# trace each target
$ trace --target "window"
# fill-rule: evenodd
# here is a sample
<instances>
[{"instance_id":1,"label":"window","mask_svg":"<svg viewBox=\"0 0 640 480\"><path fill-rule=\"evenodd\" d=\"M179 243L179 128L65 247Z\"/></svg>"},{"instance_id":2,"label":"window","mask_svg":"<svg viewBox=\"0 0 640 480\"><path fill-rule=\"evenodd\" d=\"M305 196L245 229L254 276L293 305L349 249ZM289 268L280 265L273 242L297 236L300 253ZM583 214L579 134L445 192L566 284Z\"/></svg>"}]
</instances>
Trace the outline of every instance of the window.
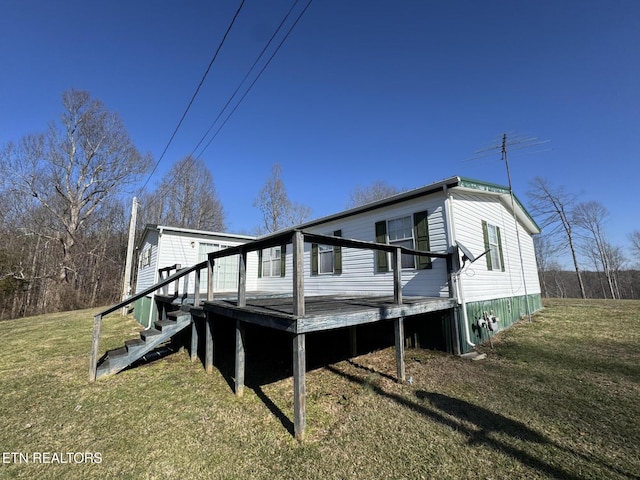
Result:
<instances>
[{"instance_id":1,"label":"window","mask_svg":"<svg viewBox=\"0 0 640 480\"><path fill-rule=\"evenodd\" d=\"M151 246L150 246L144 250L143 251L140 257L140 268L142 268L151 265L151 252L152 254Z\"/></svg>"},{"instance_id":2,"label":"window","mask_svg":"<svg viewBox=\"0 0 640 480\"><path fill-rule=\"evenodd\" d=\"M324 245L318 245L319 267L319 274L334 273L334 260L333 247L328 246Z\"/></svg>"},{"instance_id":3,"label":"window","mask_svg":"<svg viewBox=\"0 0 640 480\"><path fill-rule=\"evenodd\" d=\"M258 277L275 277L284 276L284 268L285 264L282 258L283 247L275 247L259 251L259 266Z\"/></svg>"},{"instance_id":4,"label":"window","mask_svg":"<svg viewBox=\"0 0 640 480\"><path fill-rule=\"evenodd\" d=\"M424 211L407 216L379 222L375 223L376 242L420 250L429 251L428 212ZM403 269L426 269L431 268L431 258L422 256L416 257L410 254L402 254L401 264ZM377 264L376 268L378 272L386 272L390 270L390 254L379 250L376 255L377 260Z\"/></svg>"},{"instance_id":5,"label":"window","mask_svg":"<svg viewBox=\"0 0 640 480\"><path fill-rule=\"evenodd\" d=\"M330 246L319 244L312 244L311 251L311 275L334 274L342 274L342 252L340 246ZM335 237L339 237L342 236L341 229L329 234Z\"/></svg>"},{"instance_id":6,"label":"window","mask_svg":"<svg viewBox=\"0 0 640 480\"><path fill-rule=\"evenodd\" d=\"M390 245L406 247L407 248L414 249L413 228L412 222L410 216L409 216L387 221L388 242ZM409 254L402 254L401 264L403 269L408 268L415 268L414 256Z\"/></svg>"},{"instance_id":7,"label":"window","mask_svg":"<svg viewBox=\"0 0 640 480\"><path fill-rule=\"evenodd\" d=\"M505 271L502 246L501 233L500 228L485 221L482 221L483 234L484 238L485 251L488 251L486 258L488 270L498 270Z\"/></svg>"}]
</instances>

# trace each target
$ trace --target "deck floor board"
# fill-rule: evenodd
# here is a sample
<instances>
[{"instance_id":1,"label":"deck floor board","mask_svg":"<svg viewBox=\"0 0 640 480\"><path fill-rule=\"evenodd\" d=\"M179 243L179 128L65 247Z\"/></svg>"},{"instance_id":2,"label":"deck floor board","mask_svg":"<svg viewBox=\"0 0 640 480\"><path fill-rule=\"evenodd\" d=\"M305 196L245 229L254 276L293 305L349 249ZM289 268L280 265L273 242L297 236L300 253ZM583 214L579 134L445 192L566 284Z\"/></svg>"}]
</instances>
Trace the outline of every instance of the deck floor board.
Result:
<instances>
[{"instance_id":1,"label":"deck floor board","mask_svg":"<svg viewBox=\"0 0 640 480\"><path fill-rule=\"evenodd\" d=\"M202 308L206 311L236 319L296 333L301 333L339 328L410 316L451 309L455 306L454 301L449 298L425 297L404 297L402 305L395 304L392 296L324 295L326 296L310 296L305 299L305 316L296 317L293 313L293 301L291 297L256 296L247 298L246 306L238 307L236 299L219 299L203 302Z\"/></svg>"}]
</instances>

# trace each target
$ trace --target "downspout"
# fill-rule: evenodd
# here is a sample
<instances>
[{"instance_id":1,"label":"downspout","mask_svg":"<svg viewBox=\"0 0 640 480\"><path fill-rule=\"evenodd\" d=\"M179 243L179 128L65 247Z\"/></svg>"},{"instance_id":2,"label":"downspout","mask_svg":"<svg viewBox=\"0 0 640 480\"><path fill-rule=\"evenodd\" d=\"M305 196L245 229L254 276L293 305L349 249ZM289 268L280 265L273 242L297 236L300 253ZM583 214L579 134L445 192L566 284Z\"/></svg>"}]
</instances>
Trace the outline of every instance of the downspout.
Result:
<instances>
[{"instance_id":1,"label":"downspout","mask_svg":"<svg viewBox=\"0 0 640 480\"><path fill-rule=\"evenodd\" d=\"M465 299L464 299L461 278L461 273L459 270L452 275L455 285L456 299L462 311L464 334L466 344L472 348L476 346L471 340L468 324L468 318ZM453 202L452 197L447 186L443 185L443 191L446 197L445 201L446 217L447 221L448 243L452 248L456 239L453 217Z\"/></svg>"},{"instance_id":2,"label":"downspout","mask_svg":"<svg viewBox=\"0 0 640 480\"><path fill-rule=\"evenodd\" d=\"M163 229L162 226L159 226L158 231L158 236L156 256L156 261L154 267L153 265L154 271L153 281L152 285L158 284L158 264L160 257L160 253L161 241L163 233ZM155 298L155 291L151 298L151 305L149 311L149 315L147 327L149 329L151 328L153 315L153 311L156 306L154 298Z\"/></svg>"}]
</instances>

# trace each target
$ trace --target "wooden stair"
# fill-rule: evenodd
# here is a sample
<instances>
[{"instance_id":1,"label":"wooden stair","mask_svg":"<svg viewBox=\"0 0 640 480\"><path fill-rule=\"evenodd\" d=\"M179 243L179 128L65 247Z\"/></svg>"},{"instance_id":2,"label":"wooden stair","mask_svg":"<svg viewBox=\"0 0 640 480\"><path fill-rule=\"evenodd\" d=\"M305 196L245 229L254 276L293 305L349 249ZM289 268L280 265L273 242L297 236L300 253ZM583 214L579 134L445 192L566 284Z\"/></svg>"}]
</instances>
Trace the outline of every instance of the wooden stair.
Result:
<instances>
[{"instance_id":1,"label":"wooden stair","mask_svg":"<svg viewBox=\"0 0 640 480\"><path fill-rule=\"evenodd\" d=\"M168 341L192 323L192 316L189 311L190 305L179 306L179 309L166 312L163 316L166 318L154 321L154 328L144 330L140 332L140 338L125 341L124 347L107 351L101 362L98 363L96 371L96 379L117 373Z\"/></svg>"}]
</instances>

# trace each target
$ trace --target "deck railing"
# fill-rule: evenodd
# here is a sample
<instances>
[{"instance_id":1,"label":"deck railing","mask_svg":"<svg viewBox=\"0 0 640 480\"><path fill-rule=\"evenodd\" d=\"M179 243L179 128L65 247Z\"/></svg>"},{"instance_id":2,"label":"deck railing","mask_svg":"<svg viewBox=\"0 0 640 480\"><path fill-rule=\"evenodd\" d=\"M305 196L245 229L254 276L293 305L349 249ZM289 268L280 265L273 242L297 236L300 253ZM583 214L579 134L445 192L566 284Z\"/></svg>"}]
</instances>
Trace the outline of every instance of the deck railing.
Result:
<instances>
[{"instance_id":1,"label":"deck railing","mask_svg":"<svg viewBox=\"0 0 640 480\"><path fill-rule=\"evenodd\" d=\"M139 299L156 292L160 290L162 294L166 294L168 285L174 282L174 291L177 296L179 280L194 271L200 272L207 264L208 260L193 266L181 269L179 265L164 268L159 270L161 279L159 282L148 288L94 315L94 321L89 371L89 382L95 382L102 323L102 319L113 312L134 302ZM172 274L167 274L173 270L177 271Z\"/></svg>"},{"instance_id":2,"label":"deck railing","mask_svg":"<svg viewBox=\"0 0 640 480\"><path fill-rule=\"evenodd\" d=\"M273 247L293 244L293 278L292 282L293 314L297 317L304 316L305 312L304 267L304 243L315 243L324 245L387 252L392 253L394 303L402 305L402 269L401 260L403 254L433 258L441 258L446 259L449 278L450 296L453 296L450 278L454 263L455 251L446 253L426 251L386 244L311 233L296 229L290 230L248 243L207 254L211 272L216 259L234 255L240 255L239 266L237 300L238 306L242 307L246 306L246 283L247 253ZM208 301L213 299L213 283L209 281ZM195 288L198 296L199 289ZM285 261L284 256L280 261Z\"/></svg>"},{"instance_id":3,"label":"deck railing","mask_svg":"<svg viewBox=\"0 0 640 480\"><path fill-rule=\"evenodd\" d=\"M292 229L244 244L209 253L207 260L183 269L179 264L159 269L160 280L152 286L95 315L94 320L89 376L90 382L95 381L102 322L103 317L141 298L159 291L163 295L169 295L168 286L173 283L173 295L177 297L179 293L179 281L184 278L183 283L184 295L188 292L187 276L194 271L194 305L199 306L201 302L201 277L204 269L207 273L207 301L212 301L214 297L214 287L213 272L216 259L234 255L239 255L237 301L238 307L246 307L247 253L288 244L293 244L293 278L292 282L293 316L298 317L305 316L304 262L304 243L316 243L324 245L387 252L392 254L394 303L399 305L403 303L402 295L401 260L403 254L446 259L449 278L450 296L454 296L451 286L451 274L456 256L455 251L447 253L425 251L399 246L310 233L297 229Z\"/></svg>"}]
</instances>

